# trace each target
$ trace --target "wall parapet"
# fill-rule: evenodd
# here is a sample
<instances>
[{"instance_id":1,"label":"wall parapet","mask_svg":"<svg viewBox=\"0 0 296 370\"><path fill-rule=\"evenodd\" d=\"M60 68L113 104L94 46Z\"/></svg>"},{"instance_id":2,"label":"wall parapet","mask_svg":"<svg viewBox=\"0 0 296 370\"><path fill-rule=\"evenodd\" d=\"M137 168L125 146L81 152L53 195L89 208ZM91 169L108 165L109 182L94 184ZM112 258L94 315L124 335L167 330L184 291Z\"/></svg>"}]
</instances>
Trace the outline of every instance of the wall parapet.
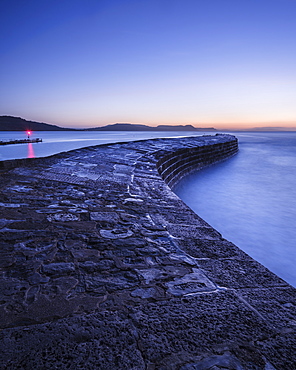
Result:
<instances>
[{"instance_id":1,"label":"wall parapet","mask_svg":"<svg viewBox=\"0 0 296 370\"><path fill-rule=\"evenodd\" d=\"M234 136L228 135L216 135L217 142L213 143L209 140L205 140L204 145L200 145L190 148L185 148L179 149L167 154L163 155L161 159L159 159L156 165L159 173L168 185L172 187L185 176L192 172L222 161L234 155L238 152L238 141Z\"/></svg>"}]
</instances>

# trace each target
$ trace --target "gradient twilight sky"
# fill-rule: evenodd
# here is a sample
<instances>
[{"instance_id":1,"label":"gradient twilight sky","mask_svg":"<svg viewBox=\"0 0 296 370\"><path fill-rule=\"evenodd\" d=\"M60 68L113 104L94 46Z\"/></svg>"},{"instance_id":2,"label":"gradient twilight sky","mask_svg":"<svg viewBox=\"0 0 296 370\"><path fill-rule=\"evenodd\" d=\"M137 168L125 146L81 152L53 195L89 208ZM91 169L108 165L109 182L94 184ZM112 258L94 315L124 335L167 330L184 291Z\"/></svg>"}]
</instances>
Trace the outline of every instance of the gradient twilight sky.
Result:
<instances>
[{"instance_id":1,"label":"gradient twilight sky","mask_svg":"<svg viewBox=\"0 0 296 370\"><path fill-rule=\"evenodd\" d=\"M260 126L296 126L296 0L0 0L0 115L20 116L26 119L55 124L66 127L93 127L118 122L142 123L151 125L164 124L192 124L198 127L237 128Z\"/></svg>"}]
</instances>

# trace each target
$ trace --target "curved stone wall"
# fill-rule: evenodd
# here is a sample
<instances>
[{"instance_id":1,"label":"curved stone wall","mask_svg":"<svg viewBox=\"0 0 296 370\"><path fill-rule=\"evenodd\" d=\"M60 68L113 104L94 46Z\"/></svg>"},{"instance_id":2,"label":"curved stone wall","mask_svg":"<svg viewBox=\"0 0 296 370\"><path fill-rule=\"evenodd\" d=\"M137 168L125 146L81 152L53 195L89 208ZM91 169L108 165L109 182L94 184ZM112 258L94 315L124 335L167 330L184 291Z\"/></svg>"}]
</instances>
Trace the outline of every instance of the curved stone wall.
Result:
<instances>
[{"instance_id":1,"label":"curved stone wall","mask_svg":"<svg viewBox=\"0 0 296 370\"><path fill-rule=\"evenodd\" d=\"M7 162L3 164L0 179L0 339L1 346L0 368L10 370L18 369L137 370L181 370L192 369L279 370L296 369L296 331L295 318L296 290L231 243L190 209L169 187L188 172L224 159L237 151L237 141L232 135L211 136L159 139L104 145L84 148L42 159Z\"/></svg>"},{"instance_id":2,"label":"curved stone wall","mask_svg":"<svg viewBox=\"0 0 296 370\"><path fill-rule=\"evenodd\" d=\"M209 143L206 139L204 145L196 146L192 148L186 148L177 150L162 157L157 163L157 167L160 174L169 186L172 187L183 177L192 172L223 160L232 156L238 152L238 142L235 137L228 135L216 135L217 143Z\"/></svg>"}]
</instances>

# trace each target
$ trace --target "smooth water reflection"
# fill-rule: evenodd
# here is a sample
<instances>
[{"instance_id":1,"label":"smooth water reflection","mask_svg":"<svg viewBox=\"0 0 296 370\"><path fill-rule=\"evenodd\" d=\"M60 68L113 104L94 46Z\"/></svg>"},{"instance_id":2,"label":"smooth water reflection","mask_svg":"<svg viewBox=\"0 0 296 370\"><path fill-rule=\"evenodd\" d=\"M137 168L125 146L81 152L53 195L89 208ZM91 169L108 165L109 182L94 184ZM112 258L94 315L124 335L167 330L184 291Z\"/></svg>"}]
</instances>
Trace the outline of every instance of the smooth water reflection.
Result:
<instances>
[{"instance_id":1,"label":"smooth water reflection","mask_svg":"<svg viewBox=\"0 0 296 370\"><path fill-rule=\"evenodd\" d=\"M221 163L190 175L181 181L174 190L191 208L221 233L227 239L233 242L250 255L288 282L296 287L296 230L295 226L296 218L296 133L234 133L239 139L240 151L236 156Z\"/></svg>"},{"instance_id":2,"label":"smooth water reflection","mask_svg":"<svg viewBox=\"0 0 296 370\"><path fill-rule=\"evenodd\" d=\"M41 132L32 132L31 139L42 138L43 142L39 143L32 143L35 157L43 157L66 151L68 151L88 146L104 144L110 143L149 139L161 137L199 136L208 133L206 132L200 132L196 133L192 132L137 132L130 131L120 132L105 131L101 132L95 131L47 131ZM0 146L0 161L3 160L25 158L29 157L27 144L14 144L10 145ZM26 132L15 131L15 132L0 131L0 140L21 139L27 138ZM207 134L214 134L211 132Z\"/></svg>"},{"instance_id":3,"label":"smooth water reflection","mask_svg":"<svg viewBox=\"0 0 296 370\"><path fill-rule=\"evenodd\" d=\"M27 158L35 158L33 143L29 143L27 144L28 146L28 151Z\"/></svg>"}]
</instances>

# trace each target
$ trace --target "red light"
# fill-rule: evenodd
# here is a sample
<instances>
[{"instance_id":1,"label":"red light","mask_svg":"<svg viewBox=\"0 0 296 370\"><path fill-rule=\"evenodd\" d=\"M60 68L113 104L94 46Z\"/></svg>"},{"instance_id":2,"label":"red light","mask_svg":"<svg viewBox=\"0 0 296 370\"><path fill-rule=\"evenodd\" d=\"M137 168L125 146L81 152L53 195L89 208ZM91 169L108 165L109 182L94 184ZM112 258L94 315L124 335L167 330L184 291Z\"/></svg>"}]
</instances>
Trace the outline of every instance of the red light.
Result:
<instances>
[{"instance_id":1,"label":"red light","mask_svg":"<svg viewBox=\"0 0 296 370\"><path fill-rule=\"evenodd\" d=\"M27 131L27 134L30 135L31 135L31 131Z\"/></svg>"}]
</instances>

